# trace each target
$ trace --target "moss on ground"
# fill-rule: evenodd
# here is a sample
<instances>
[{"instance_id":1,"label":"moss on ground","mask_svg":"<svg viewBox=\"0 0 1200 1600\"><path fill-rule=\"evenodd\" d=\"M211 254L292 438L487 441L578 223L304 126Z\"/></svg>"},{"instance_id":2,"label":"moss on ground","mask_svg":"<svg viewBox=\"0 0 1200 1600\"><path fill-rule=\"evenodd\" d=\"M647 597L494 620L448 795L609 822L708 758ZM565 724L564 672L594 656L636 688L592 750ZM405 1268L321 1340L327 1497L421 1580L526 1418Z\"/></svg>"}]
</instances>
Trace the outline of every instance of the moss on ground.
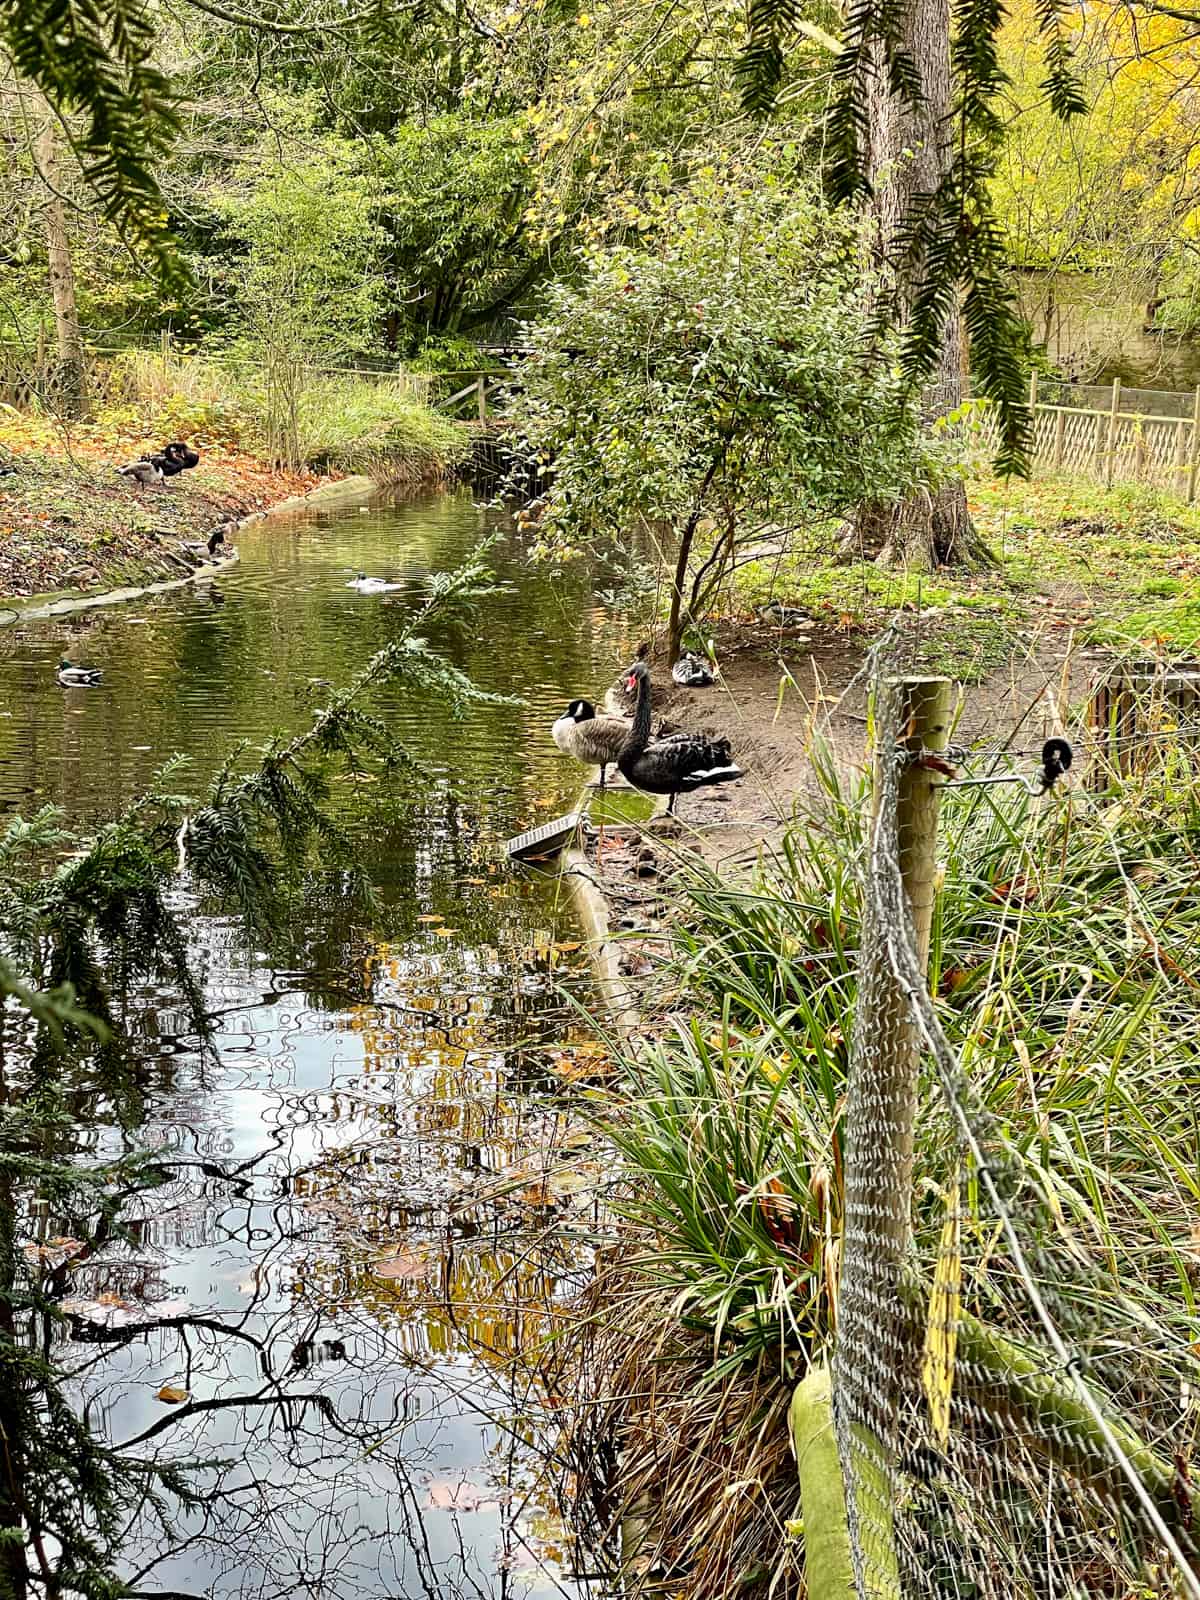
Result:
<instances>
[{"instance_id":1,"label":"moss on ground","mask_svg":"<svg viewBox=\"0 0 1200 1600\"><path fill-rule=\"evenodd\" d=\"M999 564L989 572L927 574L882 570L871 564L833 565L838 531L833 523L811 530L804 550L742 567L727 602L732 614L746 616L772 597L803 611L817 624L851 635L875 633L897 611L915 617L916 663L972 683L1006 662L1034 630L1048 626L1074 630L1081 639L1132 652L1150 648L1185 654L1200 647L1200 509L1156 491L1127 485L1108 491L1060 478L1030 483L979 480L968 486L972 513Z\"/></svg>"}]
</instances>

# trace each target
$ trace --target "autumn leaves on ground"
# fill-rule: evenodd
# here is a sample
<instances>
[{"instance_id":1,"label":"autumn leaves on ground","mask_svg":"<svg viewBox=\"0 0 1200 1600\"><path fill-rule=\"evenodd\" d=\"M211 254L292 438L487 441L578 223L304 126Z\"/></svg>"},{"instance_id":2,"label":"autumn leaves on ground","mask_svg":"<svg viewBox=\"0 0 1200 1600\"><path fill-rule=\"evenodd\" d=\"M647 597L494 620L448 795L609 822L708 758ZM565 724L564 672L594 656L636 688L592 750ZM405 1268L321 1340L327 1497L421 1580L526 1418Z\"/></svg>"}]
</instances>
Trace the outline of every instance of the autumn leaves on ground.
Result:
<instances>
[{"instance_id":1,"label":"autumn leaves on ground","mask_svg":"<svg viewBox=\"0 0 1200 1600\"><path fill-rule=\"evenodd\" d=\"M87 592L179 575L178 546L203 538L217 523L265 508L323 482L315 473L278 471L242 449L194 434L189 441L202 457L197 469L146 489L117 474L117 467L168 442L149 427L76 424L66 427L1 409L0 420L0 595L22 597L64 590Z\"/></svg>"}]
</instances>

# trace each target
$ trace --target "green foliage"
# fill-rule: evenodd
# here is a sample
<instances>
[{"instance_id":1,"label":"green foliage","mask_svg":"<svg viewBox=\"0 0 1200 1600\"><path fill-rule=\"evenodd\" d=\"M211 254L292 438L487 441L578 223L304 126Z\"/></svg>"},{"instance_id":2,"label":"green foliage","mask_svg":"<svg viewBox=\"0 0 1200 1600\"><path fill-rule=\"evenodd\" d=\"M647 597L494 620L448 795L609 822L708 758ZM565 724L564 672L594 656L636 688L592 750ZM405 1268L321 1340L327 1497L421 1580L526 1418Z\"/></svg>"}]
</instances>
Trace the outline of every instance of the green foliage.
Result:
<instances>
[{"instance_id":1,"label":"green foliage","mask_svg":"<svg viewBox=\"0 0 1200 1600\"><path fill-rule=\"evenodd\" d=\"M940 885L931 948L931 982L944 1025L987 1108L1006 1130L1031 1191L1042 1195L1108 1289L1112 1312L1156 1328L1155 1348L1138 1359L1138 1384L1170 1393L1190 1368L1194 1307L1183 1225L1197 1193L1191 1090L1200 1053L1200 1021L1188 952L1195 937L1189 892L1200 829L1200 796L1188 750L1172 743L1165 713L1144 743L1145 774L1117 780L1092 803L1054 804L982 790L943 805ZM817 1270L840 1226L840 1119L856 993L864 829L871 812L865 779L841 779L830 752L816 750L823 800L811 818L797 822L751 884L740 885L692 859L682 864L679 930L668 980L677 1012L682 994L696 1015L626 1062L627 1086L605 1116L636 1177L631 1205L647 1244L639 1271L690 1326L704 1329L715 1376L739 1364L753 1372L768 1353L787 1371L791 1355L807 1361L833 1333ZM943 1210L936 1200L960 1156L935 1083L928 1081L917 1118L917 1249L936 1257ZM993 1267L988 1223L977 1221L964 1246L964 1306L1016 1330L1028 1325L1030 1307ZM1097 1363L1093 1375L1123 1395L1131 1389L1129 1366Z\"/></svg>"},{"instance_id":2,"label":"green foliage","mask_svg":"<svg viewBox=\"0 0 1200 1600\"><path fill-rule=\"evenodd\" d=\"M0 40L18 73L37 85L61 119L82 162L85 177L101 201L104 212L133 242L149 250L166 281L180 278L180 265L153 165L169 148L178 125L169 79L151 59L156 35L149 9L137 0L8 0L0 12ZM83 113L83 126L76 132L72 119L75 113Z\"/></svg>"},{"instance_id":3,"label":"green foliage","mask_svg":"<svg viewBox=\"0 0 1200 1600\"><path fill-rule=\"evenodd\" d=\"M394 130L380 157L378 216L386 241L387 265L402 319L414 329L450 335L482 325L508 305L546 264L522 228L521 215L528 201L531 178L526 136L515 118L449 114L420 123L405 123Z\"/></svg>"},{"instance_id":4,"label":"green foliage","mask_svg":"<svg viewBox=\"0 0 1200 1600\"><path fill-rule=\"evenodd\" d=\"M437 414L415 396L403 380L331 377L309 379L302 390L299 406L299 444L301 460L319 471L365 472L383 481L420 483L440 479L446 468L460 458L469 441L465 430Z\"/></svg>"},{"instance_id":5,"label":"green foliage","mask_svg":"<svg viewBox=\"0 0 1200 1600\"><path fill-rule=\"evenodd\" d=\"M354 154L344 142L327 140L303 162L280 162L268 151L258 153L257 180L247 194L217 197L231 238L244 250L237 271L238 319L235 325L256 353L302 357L314 365L347 360L368 346L381 305L380 231L374 218L370 185L356 170Z\"/></svg>"},{"instance_id":6,"label":"green foliage","mask_svg":"<svg viewBox=\"0 0 1200 1600\"><path fill-rule=\"evenodd\" d=\"M994 105L1007 80L999 61L997 39L1005 8L995 0L957 0L952 12L947 0L945 39L950 50L953 83L952 154L935 188L920 188L903 207L896 233L884 240L894 281L878 307L879 326L902 328L901 363L907 380L916 387L932 378L942 353L944 328L963 290L962 312L971 343L973 367L983 392L997 403L1000 428L997 470L1028 475L1030 419L1024 401L1024 329L1005 281L1003 238L995 220L990 184L1004 127ZM905 37L906 13L890 0L860 0L848 10L841 50L834 63L834 94L828 121L829 185L836 202L867 199L873 181L889 183L888 173L873 178L869 170L871 81L882 76L895 103L914 110L925 100L926 63L914 60ZM744 103L760 114L774 103L784 68L781 42L800 22L796 0L755 0L750 38L741 63ZM1054 114L1063 119L1084 110L1063 35L1063 0L1045 0L1035 8L1047 65L1042 87Z\"/></svg>"},{"instance_id":7,"label":"green foliage","mask_svg":"<svg viewBox=\"0 0 1200 1600\"><path fill-rule=\"evenodd\" d=\"M894 369L860 360L868 314L858 233L847 213L831 212L795 171L719 172L711 166L662 208L639 242L596 249L584 255L578 286L556 285L548 292L546 314L527 331L536 353L524 366L516 409L534 451L554 458L555 474L544 526L560 543L631 527L674 528L699 515L720 530L834 513L867 498L893 499L951 466L949 451L924 445Z\"/></svg>"}]
</instances>

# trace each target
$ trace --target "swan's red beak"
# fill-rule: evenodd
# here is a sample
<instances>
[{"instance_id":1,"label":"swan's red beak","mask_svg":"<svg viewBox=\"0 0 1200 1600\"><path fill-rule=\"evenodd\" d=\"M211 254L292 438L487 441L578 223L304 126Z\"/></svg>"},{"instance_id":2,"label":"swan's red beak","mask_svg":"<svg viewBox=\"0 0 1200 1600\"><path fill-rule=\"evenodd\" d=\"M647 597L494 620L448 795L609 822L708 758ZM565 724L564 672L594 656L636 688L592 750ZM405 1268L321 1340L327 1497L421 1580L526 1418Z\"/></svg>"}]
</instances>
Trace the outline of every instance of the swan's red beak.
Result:
<instances>
[{"instance_id":1,"label":"swan's red beak","mask_svg":"<svg viewBox=\"0 0 1200 1600\"><path fill-rule=\"evenodd\" d=\"M631 674L626 678L626 688L631 691L635 690L638 682L637 677Z\"/></svg>"}]
</instances>

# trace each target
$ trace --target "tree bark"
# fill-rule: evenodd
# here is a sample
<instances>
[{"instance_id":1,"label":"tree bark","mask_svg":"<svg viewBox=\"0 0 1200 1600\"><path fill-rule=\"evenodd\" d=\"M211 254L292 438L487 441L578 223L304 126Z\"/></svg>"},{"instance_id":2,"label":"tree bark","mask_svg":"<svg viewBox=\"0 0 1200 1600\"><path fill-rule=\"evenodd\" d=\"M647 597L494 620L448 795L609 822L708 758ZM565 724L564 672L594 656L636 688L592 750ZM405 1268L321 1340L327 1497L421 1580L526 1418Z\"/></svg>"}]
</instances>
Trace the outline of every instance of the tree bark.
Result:
<instances>
[{"instance_id":1,"label":"tree bark","mask_svg":"<svg viewBox=\"0 0 1200 1600\"><path fill-rule=\"evenodd\" d=\"M684 623L683 612L685 587L696 530L704 514L704 502L725 452L723 448L709 464L697 491L693 508L681 527L676 563L673 578L667 637L668 667L673 667L680 656Z\"/></svg>"},{"instance_id":2,"label":"tree bark","mask_svg":"<svg viewBox=\"0 0 1200 1600\"><path fill-rule=\"evenodd\" d=\"M85 357L77 309L76 288L61 186L57 133L52 116L48 113L37 143L37 165L47 191L44 213L49 279L55 321L57 352L57 380L54 386L60 413L68 419L82 419L88 414Z\"/></svg>"},{"instance_id":3,"label":"tree bark","mask_svg":"<svg viewBox=\"0 0 1200 1600\"><path fill-rule=\"evenodd\" d=\"M688 517L681 531L672 589L668 626L667 642L668 668L673 667L681 652L683 625L682 608L684 590L696 524L700 518L698 512Z\"/></svg>"},{"instance_id":4,"label":"tree bark","mask_svg":"<svg viewBox=\"0 0 1200 1600\"><path fill-rule=\"evenodd\" d=\"M897 284L897 309L903 319L911 308L913 271L895 263L899 230L916 196L934 194L954 159L949 0L906 0L901 12L899 45L921 73L922 95L915 108L890 92L880 46L865 85L868 128L867 162L874 200L877 266ZM970 521L964 484L955 480L933 491L921 490L899 504L869 503L859 508L842 550L849 557L926 569L944 565L988 565L995 561ZM922 409L928 423L956 409L965 398L965 346L961 317L956 307L947 320L937 369L923 395Z\"/></svg>"}]
</instances>

